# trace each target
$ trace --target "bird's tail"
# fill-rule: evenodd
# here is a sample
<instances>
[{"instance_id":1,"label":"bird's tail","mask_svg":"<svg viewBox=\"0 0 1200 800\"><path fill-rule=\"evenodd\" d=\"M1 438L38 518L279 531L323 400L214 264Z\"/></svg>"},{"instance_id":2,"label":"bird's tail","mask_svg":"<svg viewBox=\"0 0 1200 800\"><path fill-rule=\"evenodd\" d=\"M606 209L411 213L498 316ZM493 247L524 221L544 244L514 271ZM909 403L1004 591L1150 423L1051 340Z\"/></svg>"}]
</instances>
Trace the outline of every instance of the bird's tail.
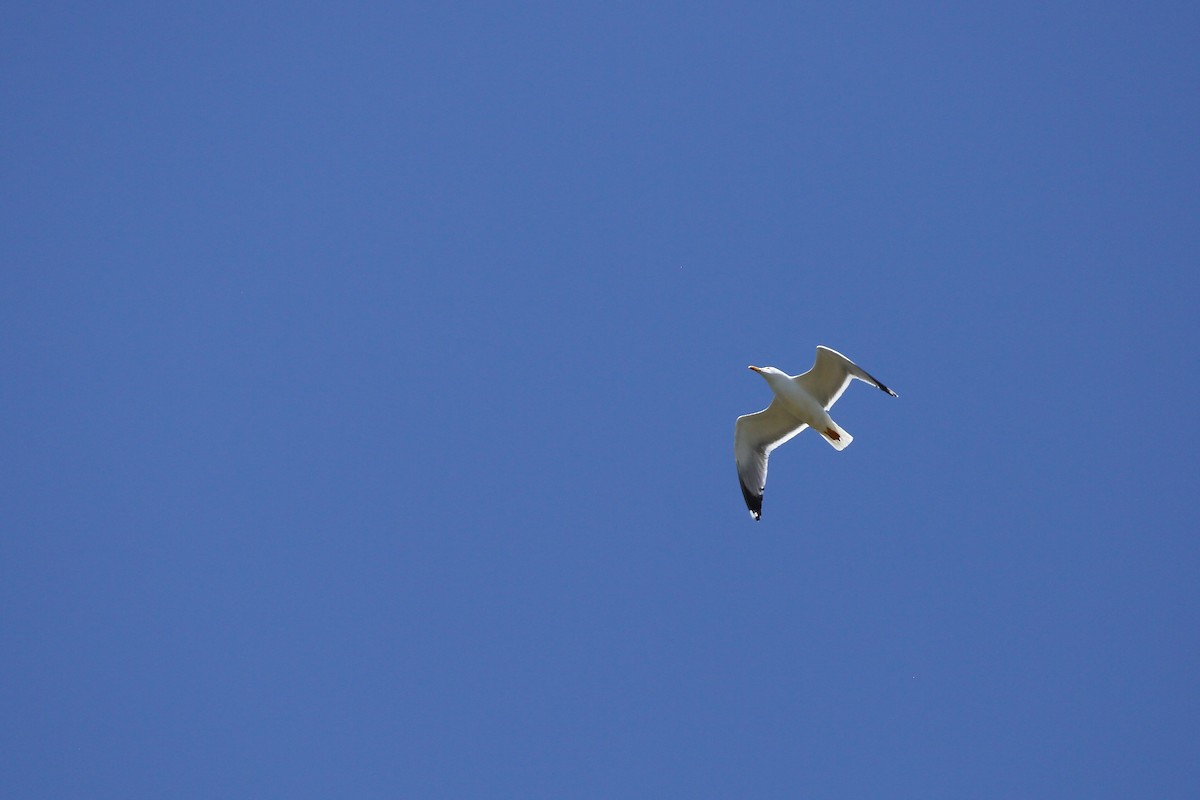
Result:
<instances>
[{"instance_id":1,"label":"bird's tail","mask_svg":"<svg viewBox=\"0 0 1200 800\"><path fill-rule=\"evenodd\" d=\"M853 441L853 437L836 423L830 420L830 426L821 432L824 439L832 446L839 451L845 449Z\"/></svg>"}]
</instances>

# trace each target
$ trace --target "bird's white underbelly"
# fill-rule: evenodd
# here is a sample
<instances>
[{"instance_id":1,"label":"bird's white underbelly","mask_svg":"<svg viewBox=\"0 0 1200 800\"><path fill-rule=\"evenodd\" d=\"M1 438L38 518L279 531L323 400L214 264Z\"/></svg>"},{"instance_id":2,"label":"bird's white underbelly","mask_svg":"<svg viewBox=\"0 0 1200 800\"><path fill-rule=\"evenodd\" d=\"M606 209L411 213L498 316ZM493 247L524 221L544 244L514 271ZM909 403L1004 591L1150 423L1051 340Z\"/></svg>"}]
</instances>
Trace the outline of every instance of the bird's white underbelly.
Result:
<instances>
[{"instance_id":1,"label":"bird's white underbelly","mask_svg":"<svg viewBox=\"0 0 1200 800\"><path fill-rule=\"evenodd\" d=\"M818 430L824 430L829 427L832 421L827 412L819 402L798 387L790 383L782 388L782 391L776 391L776 395L784 406L787 411L801 421Z\"/></svg>"}]
</instances>

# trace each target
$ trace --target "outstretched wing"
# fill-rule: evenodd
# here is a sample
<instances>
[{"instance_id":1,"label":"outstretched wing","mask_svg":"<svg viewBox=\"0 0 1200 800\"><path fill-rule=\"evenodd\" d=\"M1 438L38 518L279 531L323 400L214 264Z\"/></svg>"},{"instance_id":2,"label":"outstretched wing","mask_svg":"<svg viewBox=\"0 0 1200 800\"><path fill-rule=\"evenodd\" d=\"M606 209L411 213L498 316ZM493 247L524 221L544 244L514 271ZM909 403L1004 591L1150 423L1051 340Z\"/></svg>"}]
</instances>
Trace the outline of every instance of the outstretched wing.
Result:
<instances>
[{"instance_id":1,"label":"outstretched wing","mask_svg":"<svg viewBox=\"0 0 1200 800\"><path fill-rule=\"evenodd\" d=\"M800 433L807 426L785 411L776 398L765 410L756 413L738 417L735 427L735 456L742 492L751 516L757 520L761 515L762 498L767 474L768 459L771 451Z\"/></svg>"},{"instance_id":2,"label":"outstretched wing","mask_svg":"<svg viewBox=\"0 0 1200 800\"><path fill-rule=\"evenodd\" d=\"M824 346L817 346L814 366L808 371L793 378L811 395L819 401L825 409L831 408L845 390L852 378L862 380L895 397L897 394L840 353Z\"/></svg>"}]
</instances>

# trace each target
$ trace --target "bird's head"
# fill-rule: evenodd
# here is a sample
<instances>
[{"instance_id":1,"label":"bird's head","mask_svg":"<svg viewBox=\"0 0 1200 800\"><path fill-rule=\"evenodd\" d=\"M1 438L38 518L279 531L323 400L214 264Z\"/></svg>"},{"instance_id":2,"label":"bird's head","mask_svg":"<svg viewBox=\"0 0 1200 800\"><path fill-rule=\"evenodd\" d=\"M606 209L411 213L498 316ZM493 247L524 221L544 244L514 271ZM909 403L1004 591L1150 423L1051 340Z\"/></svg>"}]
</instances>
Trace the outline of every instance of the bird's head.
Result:
<instances>
[{"instance_id":1,"label":"bird's head","mask_svg":"<svg viewBox=\"0 0 1200 800\"><path fill-rule=\"evenodd\" d=\"M788 375L777 368L768 366L766 367L750 366L749 369L755 372L765 379L768 384L773 387L781 385L788 379Z\"/></svg>"},{"instance_id":2,"label":"bird's head","mask_svg":"<svg viewBox=\"0 0 1200 800\"><path fill-rule=\"evenodd\" d=\"M761 367L750 365L748 368L765 378L769 378L771 376L783 375L782 371L774 367Z\"/></svg>"}]
</instances>

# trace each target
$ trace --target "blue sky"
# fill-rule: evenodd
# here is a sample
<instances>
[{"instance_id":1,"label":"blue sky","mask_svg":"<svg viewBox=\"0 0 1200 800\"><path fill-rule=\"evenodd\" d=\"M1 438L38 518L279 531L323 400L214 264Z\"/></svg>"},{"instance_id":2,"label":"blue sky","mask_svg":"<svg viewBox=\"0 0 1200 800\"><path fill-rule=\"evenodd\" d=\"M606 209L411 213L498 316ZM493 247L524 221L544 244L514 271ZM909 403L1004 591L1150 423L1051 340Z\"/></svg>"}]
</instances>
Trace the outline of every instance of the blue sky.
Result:
<instances>
[{"instance_id":1,"label":"blue sky","mask_svg":"<svg viewBox=\"0 0 1200 800\"><path fill-rule=\"evenodd\" d=\"M0 14L0 318L5 340L0 408L4 452L0 589L3 653L0 793L7 797L599 797L1195 797L1200 788L1200 615L1195 408L1200 192L1200 12L1188 3L824 4L313 4L9 4ZM761 523L748 519L733 470L732 423L771 397L748 363L805 371L818 343L841 350L900 393L896 400L856 383L834 410L856 442L841 454L807 433L774 454Z\"/></svg>"}]
</instances>

